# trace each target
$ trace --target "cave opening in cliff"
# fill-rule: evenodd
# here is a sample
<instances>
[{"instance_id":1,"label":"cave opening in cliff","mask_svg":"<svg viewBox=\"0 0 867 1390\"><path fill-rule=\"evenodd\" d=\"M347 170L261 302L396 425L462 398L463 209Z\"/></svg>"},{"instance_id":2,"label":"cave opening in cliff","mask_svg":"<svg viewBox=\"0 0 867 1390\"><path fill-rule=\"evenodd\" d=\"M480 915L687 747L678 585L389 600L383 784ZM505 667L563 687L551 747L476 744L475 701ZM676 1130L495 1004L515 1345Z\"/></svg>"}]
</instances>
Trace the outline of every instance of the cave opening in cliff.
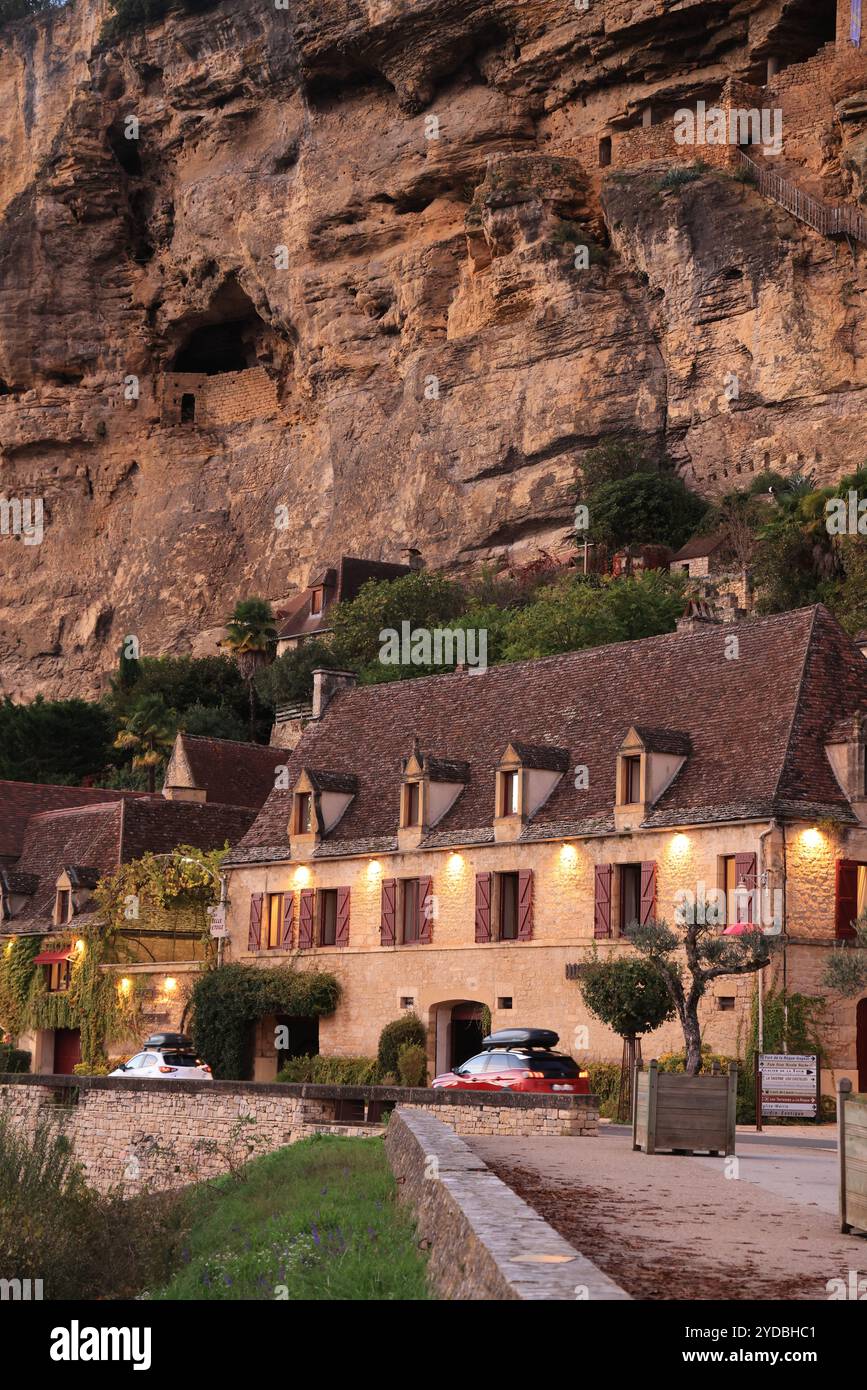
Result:
<instances>
[{"instance_id":1,"label":"cave opening in cliff","mask_svg":"<svg viewBox=\"0 0 867 1390\"><path fill-rule=\"evenodd\" d=\"M778 23L771 31L768 38L768 77L786 67L803 62L818 53L824 45L836 40L837 0L790 0L783 10Z\"/></svg>"},{"instance_id":2,"label":"cave opening in cliff","mask_svg":"<svg viewBox=\"0 0 867 1390\"><path fill-rule=\"evenodd\" d=\"M249 298L234 279L229 278L214 296L207 310L190 315L176 327L180 341L170 369L175 372L209 375L242 371L270 358L265 342L268 329Z\"/></svg>"},{"instance_id":3,"label":"cave opening in cliff","mask_svg":"<svg viewBox=\"0 0 867 1390\"><path fill-rule=\"evenodd\" d=\"M140 177L142 173L142 165L138 138L131 138L128 134L126 121L118 117L108 128L106 134L107 141L116 160L127 174L133 177Z\"/></svg>"}]
</instances>

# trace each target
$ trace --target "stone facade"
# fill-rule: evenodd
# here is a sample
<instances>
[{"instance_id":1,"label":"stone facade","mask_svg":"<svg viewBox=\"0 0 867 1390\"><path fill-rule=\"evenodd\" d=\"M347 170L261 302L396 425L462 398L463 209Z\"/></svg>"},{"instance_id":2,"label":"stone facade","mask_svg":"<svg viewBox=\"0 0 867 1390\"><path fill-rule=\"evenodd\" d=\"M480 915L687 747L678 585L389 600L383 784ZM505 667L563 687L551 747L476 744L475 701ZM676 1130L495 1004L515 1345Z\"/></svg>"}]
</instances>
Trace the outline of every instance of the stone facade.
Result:
<instances>
[{"instance_id":1,"label":"stone facade","mask_svg":"<svg viewBox=\"0 0 867 1390\"><path fill-rule=\"evenodd\" d=\"M80 1078L73 1087L59 1078L0 1077L0 1107L8 1110L15 1125L31 1133L41 1111L60 1116L89 1184L102 1192L118 1186L130 1194L146 1186L157 1188L180 1186L214 1177L252 1156L288 1145L315 1132L380 1133L379 1128L341 1124L336 1109L337 1103L354 1100L421 1111L439 1118L457 1134L527 1136L595 1135L598 1127L598 1104L593 1096L490 1095L440 1092L424 1089L217 1082L151 1082L109 1078Z\"/></svg>"},{"instance_id":2,"label":"stone facade","mask_svg":"<svg viewBox=\"0 0 867 1390\"><path fill-rule=\"evenodd\" d=\"M447 1069L445 1038L452 1006L468 999L489 1007L493 1027L542 1026L557 1030L565 1051L593 1060L621 1060L622 1041L588 1014L577 982L567 979L565 965L581 961L595 945L601 957L623 950L618 939L594 941L594 865L604 863L657 862L658 914L672 922L678 890L721 887L722 858L753 851L762 865L762 836L769 822L691 828L688 833L665 831L595 838L579 843L500 844L459 851L420 851L294 866L278 864L232 869L230 918L231 958L269 964L293 962L299 969L326 969L338 977L344 993L335 1015L320 1020L320 1051L344 1055L374 1055L382 1024L399 1015L407 998L427 1026L430 1074ZM774 831L763 845L769 895L781 889L785 847L788 938L786 969L789 990L817 994L827 952L834 941L835 862L840 856L867 862L867 829L853 828L841 843L807 825ZM349 946L249 953L247 943L250 893L349 886L351 918ZM535 927L532 941L473 943L475 872L527 869L535 871ZM435 914L431 944L380 946L380 897L382 878L432 875ZM715 1051L732 1056L742 1055L756 984L754 976L719 978L709 991L702 1008L704 1041ZM829 1001L826 1024L834 1072L825 1078L825 1090L833 1091L835 1078L846 1074L857 1081L853 1003ZM643 1039L645 1059L684 1046L678 1025L674 1021ZM275 1075L277 1061L268 1035L260 1035L256 1077L265 1080ZM766 986L781 984L784 961L779 953Z\"/></svg>"},{"instance_id":3,"label":"stone facade","mask_svg":"<svg viewBox=\"0 0 867 1390\"><path fill-rule=\"evenodd\" d=\"M195 424L201 428L218 428L256 420L267 420L279 411L275 382L263 368L257 366L241 371L209 375L202 373L167 373L162 377L161 410L161 425ZM184 395L194 398L194 418L186 422L182 417L182 403Z\"/></svg>"}]
</instances>

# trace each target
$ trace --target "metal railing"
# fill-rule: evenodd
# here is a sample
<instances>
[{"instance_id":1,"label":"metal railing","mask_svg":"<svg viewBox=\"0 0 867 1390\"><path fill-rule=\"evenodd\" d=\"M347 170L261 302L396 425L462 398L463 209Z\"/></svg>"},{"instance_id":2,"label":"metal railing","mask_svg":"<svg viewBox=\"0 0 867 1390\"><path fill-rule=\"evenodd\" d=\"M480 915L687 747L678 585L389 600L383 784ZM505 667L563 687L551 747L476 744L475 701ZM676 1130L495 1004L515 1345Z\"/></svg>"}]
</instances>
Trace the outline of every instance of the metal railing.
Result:
<instances>
[{"instance_id":1,"label":"metal railing","mask_svg":"<svg viewBox=\"0 0 867 1390\"><path fill-rule=\"evenodd\" d=\"M740 151L739 164L753 175L757 191L775 202L801 221L828 238L847 235L867 245L867 216L851 205L833 206L816 199L805 193L792 182L767 169Z\"/></svg>"}]
</instances>

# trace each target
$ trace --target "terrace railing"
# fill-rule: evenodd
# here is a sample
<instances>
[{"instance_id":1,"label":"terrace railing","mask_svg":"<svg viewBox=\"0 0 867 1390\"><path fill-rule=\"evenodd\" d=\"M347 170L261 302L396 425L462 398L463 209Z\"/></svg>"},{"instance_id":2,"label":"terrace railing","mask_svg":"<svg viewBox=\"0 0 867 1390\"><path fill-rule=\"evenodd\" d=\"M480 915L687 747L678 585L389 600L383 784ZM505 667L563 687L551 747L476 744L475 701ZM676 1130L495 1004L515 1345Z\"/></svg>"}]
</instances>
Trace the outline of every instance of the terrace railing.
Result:
<instances>
[{"instance_id":1,"label":"terrace railing","mask_svg":"<svg viewBox=\"0 0 867 1390\"><path fill-rule=\"evenodd\" d=\"M801 221L826 237L848 236L867 245L867 216L851 205L833 206L807 194L791 181L766 168L741 151L738 164L752 175L758 192L775 202Z\"/></svg>"}]
</instances>

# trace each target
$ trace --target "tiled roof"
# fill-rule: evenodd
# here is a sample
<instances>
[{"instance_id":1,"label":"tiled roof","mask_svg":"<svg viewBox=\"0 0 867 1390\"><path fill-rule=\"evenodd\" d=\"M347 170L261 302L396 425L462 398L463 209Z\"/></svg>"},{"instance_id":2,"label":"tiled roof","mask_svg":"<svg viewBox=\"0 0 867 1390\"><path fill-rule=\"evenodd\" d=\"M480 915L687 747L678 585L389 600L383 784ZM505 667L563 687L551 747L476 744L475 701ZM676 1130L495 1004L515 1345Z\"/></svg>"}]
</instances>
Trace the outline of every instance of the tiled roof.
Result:
<instances>
[{"instance_id":1,"label":"tiled roof","mask_svg":"<svg viewBox=\"0 0 867 1390\"><path fill-rule=\"evenodd\" d=\"M340 824L340 842L355 844L396 834L402 758L415 741L470 765L470 781L433 833L456 842L492 823L496 768L509 742L567 748L571 765L587 767L586 787L565 774L523 835L544 838L556 825L612 825L616 755L630 726L676 733L691 749L681 772L651 810L647 825L699 824L714 819L750 819L775 813L812 816L820 805L845 818L850 810L823 752L824 732L837 720L867 707L867 663L824 607L817 607L490 668L338 691L321 720L310 724L288 759L290 786L304 764L346 770L358 777L358 791ZM290 793L274 790L241 847L285 845ZM737 656L726 638L738 636Z\"/></svg>"},{"instance_id":2,"label":"tiled roof","mask_svg":"<svg viewBox=\"0 0 867 1390\"><path fill-rule=\"evenodd\" d=\"M689 734L670 729L649 728L642 725L636 725L635 730L641 739L646 751L651 752L668 753L683 756L688 756L691 750Z\"/></svg>"},{"instance_id":3,"label":"tiled roof","mask_svg":"<svg viewBox=\"0 0 867 1390\"><path fill-rule=\"evenodd\" d=\"M723 544L725 538L721 533L709 536L695 537L689 541L672 556L672 563L710 556Z\"/></svg>"},{"instance_id":4,"label":"tiled roof","mask_svg":"<svg viewBox=\"0 0 867 1390\"><path fill-rule=\"evenodd\" d=\"M0 861L14 861L21 852L27 824L31 816L40 812L77 806L93 805L143 795L137 792L12 781L0 781Z\"/></svg>"},{"instance_id":5,"label":"tiled roof","mask_svg":"<svg viewBox=\"0 0 867 1390\"><path fill-rule=\"evenodd\" d=\"M568 749L536 744L528 744L512 739L511 743L515 752L521 760L522 765L528 769L558 771L564 772L569 769L570 757Z\"/></svg>"},{"instance_id":6,"label":"tiled roof","mask_svg":"<svg viewBox=\"0 0 867 1390\"><path fill-rule=\"evenodd\" d=\"M306 771L315 790L322 792L332 792L354 794L357 789L357 779L353 773L338 773L308 767ZM284 761L286 756L285 750L282 750Z\"/></svg>"},{"instance_id":7,"label":"tiled roof","mask_svg":"<svg viewBox=\"0 0 867 1390\"><path fill-rule=\"evenodd\" d=\"M207 790L208 800L222 805L248 807L259 810L275 784L275 768L286 763L286 750L266 745L198 736L181 733L178 737L196 788Z\"/></svg>"},{"instance_id":8,"label":"tiled roof","mask_svg":"<svg viewBox=\"0 0 867 1390\"><path fill-rule=\"evenodd\" d=\"M139 857L146 852L167 853L184 843L208 851L239 841L254 821L253 809L207 803L174 802L157 795L93 806L46 812L32 817L27 827L23 849L15 873L29 876L33 896L25 910L3 925L6 932L31 932L49 930L55 902L57 877L67 867L80 865L79 872L91 887L99 876L113 872L120 864Z\"/></svg>"}]
</instances>

